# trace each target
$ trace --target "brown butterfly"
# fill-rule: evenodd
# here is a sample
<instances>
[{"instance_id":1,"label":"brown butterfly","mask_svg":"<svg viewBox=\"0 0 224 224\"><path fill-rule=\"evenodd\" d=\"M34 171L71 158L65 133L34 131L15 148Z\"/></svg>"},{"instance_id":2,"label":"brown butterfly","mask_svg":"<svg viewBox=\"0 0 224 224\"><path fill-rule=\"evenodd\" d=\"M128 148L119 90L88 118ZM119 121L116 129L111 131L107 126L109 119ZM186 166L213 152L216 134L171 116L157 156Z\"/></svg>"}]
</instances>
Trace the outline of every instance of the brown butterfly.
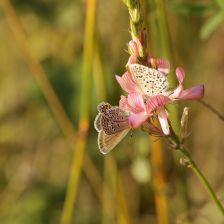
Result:
<instances>
[{"instance_id":1,"label":"brown butterfly","mask_svg":"<svg viewBox=\"0 0 224 224\"><path fill-rule=\"evenodd\" d=\"M99 112L95 119L94 124L95 129L98 131L98 146L101 152L101 153L106 154L110 152L127 134L130 130L131 128L128 121L128 114L127 112L122 110L118 107L116 106L111 106L109 103L103 102L98 105L98 112Z\"/></svg>"}]
</instances>

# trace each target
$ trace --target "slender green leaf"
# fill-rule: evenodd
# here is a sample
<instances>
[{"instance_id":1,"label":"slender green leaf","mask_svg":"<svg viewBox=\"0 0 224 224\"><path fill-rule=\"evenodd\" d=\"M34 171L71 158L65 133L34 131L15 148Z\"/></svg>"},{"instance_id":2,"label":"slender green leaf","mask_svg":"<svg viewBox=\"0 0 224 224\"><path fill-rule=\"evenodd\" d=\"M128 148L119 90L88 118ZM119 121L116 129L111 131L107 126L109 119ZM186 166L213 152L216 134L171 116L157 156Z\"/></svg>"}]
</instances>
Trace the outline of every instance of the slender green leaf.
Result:
<instances>
[{"instance_id":1,"label":"slender green leaf","mask_svg":"<svg viewBox=\"0 0 224 224\"><path fill-rule=\"evenodd\" d=\"M202 27L200 33L200 38L203 39L207 39L221 23L223 21L224 17L224 13L221 11L206 21L204 25Z\"/></svg>"},{"instance_id":2,"label":"slender green leaf","mask_svg":"<svg viewBox=\"0 0 224 224\"><path fill-rule=\"evenodd\" d=\"M213 2L219 6L223 11L224 9L224 1L222 0L213 0Z\"/></svg>"}]
</instances>

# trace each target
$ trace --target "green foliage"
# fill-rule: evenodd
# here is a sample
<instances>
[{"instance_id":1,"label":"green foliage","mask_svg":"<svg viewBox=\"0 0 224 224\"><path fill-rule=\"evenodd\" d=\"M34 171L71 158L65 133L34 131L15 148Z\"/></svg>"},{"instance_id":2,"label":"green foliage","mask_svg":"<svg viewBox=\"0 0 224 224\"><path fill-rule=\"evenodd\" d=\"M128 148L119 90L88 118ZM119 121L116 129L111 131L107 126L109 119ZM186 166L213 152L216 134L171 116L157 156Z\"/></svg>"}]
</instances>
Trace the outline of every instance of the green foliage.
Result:
<instances>
[{"instance_id":1,"label":"green foliage","mask_svg":"<svg viewBox=\"0 0 224 224\"><path fill-rule=\"evenodd\" d=\"M29 66L6 20L4 10L0 7L0 90L0 224L52 224L59 223L71 161L72 154L71 145L65 140L45 98L34 78ZM85 1L77 0L12 0L27 37L27 43L43 67L66 112L77 128L79 116L82 67L83 35L84 28ZM168 0L165 9L169 9L165 18L169 28L168 31L163 28L158 29L158 25L161 21L161 15L157 13L155 7L149 8L146 23L149 28L155 27L150 34L153 38L149 45L150 50L154 43L158 44L158 50L154 56L163 57L164 36L169 32L171 40L171 53L176 59L170 70L173 74L175 65L181 65L187 69L186 86L206 83L206 99L223 108L223 38L222 31L215 37L202 42L196 36L202 22L205 21L202 31L202 37L208 38L214 30L219 29L223 20L222 1L217 0L208 4L190 3L172 4ZM100 177L103 178L104 158L97 148L97 136L93 126L93 121L97 113L96 109L102 89L106 89L109 102L114 105L118 102L121 91L114 77L115 74L121 75L125 70L124 66L127 61L126 44L130 39L127 8L120 1L108 0L98 1L96 28L102 67L96 66L91 76L103 76L103 82L91 81L90 90L90 128L87 144L87 151ZM147 136L141 132L133 131L132 135L126 137L109 156L113 156L116 161L121 178L124 183L125 194L128 199L128 208L132 221L140 224L149 223L155 223L155 208L150 163L151 149L149 148ZM222 155L223 141L223 125L218 120L195 103L188 102L190 109L190 118L191 130L189 145L199 162L217 188L223 189ZM200 210L199 205L206 202L207 196L194 179L184 178L187 183L179 181L182 174L178 165L173 166L170 150L165 148L166 158L166 175L168 183L165 191L170 201L170 213L171 223L175 223L177 218L183 211ZM73 222L81 224L92 223L102 223L102 201L98 200L95 188L101 196L103 189L99 181L96 186L87 177L94 179L93 169L89 168L81 178ZM110 193L114 211L118 208L116 195ZM189 200L184 188L190 189L191 200ZM216 216L215 209L207 209ZM170 115L175 113L170 109Z\"/></svg>"},{"instance_id":2,"label":"green foliage","mask_svg":"<svg viewBox=\"0 0 224 224\"><path fill-rule=\"evenodd\" d=\"M224 11L221 11L219 12L207 20L203 25L200 32L200 38L203 39L207 39L218 27L223 21L224 19Z\"/></svg>"},{"instance_id":3,"label":"green foliage","mask_svg":"<svg viewBox=\"0 0 224 224\"><path fill-rule=\"evenodd\" d=\"M25 12L29 12L30 10L38 16L39 18L53 21L55 19L56 15L57 8L55 6L55 1L33 0L28 0L30 1L24 0L14 0L12 1L16 8L17 8L21 11Z\"/></svg>"},{"instance_id":4,"label":"green foliage","mask_svg":"<svg viewBox=\"0 0 224 224\"><path fill-rule=\"evenodd\" d=\"M210 18L206 21L204 23L200 31L200 38L203 40L209 38L211 35L218 27L223 21L224 15L224 2L221 0L214 0L210 3L201 3L197 2L193 3L184 3L186 2L180 3L171 3L171 10L178 14L192 16L192 15L199 16L206 16L210 15Z\"/></svg>"},{"instance_id":5,"label":"green foliage","mask_svg":"<svg viewBox=\"0 0 224 224\"><path fill-rule=\"evenodd\" d=\"M197 16L206 15L214 11L215 7L215 4L213 3L208 4L202 3L175 3L175 2L170 4L170 9L176 13L182 15L195 15Z\"/></svg>"}]
</instances>

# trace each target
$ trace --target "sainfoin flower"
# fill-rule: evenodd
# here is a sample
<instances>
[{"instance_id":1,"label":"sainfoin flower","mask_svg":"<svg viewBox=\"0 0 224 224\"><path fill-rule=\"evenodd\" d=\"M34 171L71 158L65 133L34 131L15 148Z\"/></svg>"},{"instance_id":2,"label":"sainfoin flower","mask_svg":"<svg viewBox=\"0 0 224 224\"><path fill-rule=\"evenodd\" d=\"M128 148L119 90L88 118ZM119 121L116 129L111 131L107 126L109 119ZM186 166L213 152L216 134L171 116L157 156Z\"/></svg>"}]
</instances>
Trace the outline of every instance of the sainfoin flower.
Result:
<instances>
[{"instance_id":1,"label":"sainfoin flower","mask_svg":"<svg viewBox=\"0 0 224 224\"><path fill-rule=\"evenodd\" d=\"M137 54L127 63L127 70L121 77L116 75L116 78L122 89L128 93L127 99L122 95L120 102L120 107L130 111L129 122L132 128L136 128L140 126L150 117L154 115L158 116L159 121L164 134L168 136L170 132L169 127L168 117L168 113L165 107L168 104L178 100L194 100L201 99L204 94L204 85L198 85L184 90L183 83L185 77L185 73L182 67L178 67L176 70L176 75L179 85L174 89L170 91L167 78L170 68L169 62L165 59L155 59L150 56L147 57L147 66L135 63L137 59ZM132 42L131 47L133 48L136 46ZM131 49L136 54L137 50ZM135 64L132 64L133 60Z\"/></svg>"},{"instance_id":2,"label":"sainfoin flower","mask_svg":"<svg viewBox=\"0 0 224 224\"><path fill-rule=\"evenodd\" d=\"M170 65L168 60L164 59L155 59L150 54L144 55L143 50L143 46L146 41L144 40L145 35L142 35L141 41L137 39L131 40L129 43L129 52L131 55L127 63L125 73L121 76L116 75L116 79L122 88L127 94L127 96L121 96L119 106L111 106L109 103L103 102L98 106L98 114L96 117L94 124L95 128L98 132L98 145L101 152L105 154L111 151L127 134L132 129L142 127L145 132L159 136L170 135L170 126L169 115L166 106L178 100L196 100L202 98L204 94L204 86L202 85L195 86L184 90L183 83L185 76L184 70L180 67L176 68L176 76L178 81L178 85L175 89L170 89L167 77L170 70ZM156 126L153 121L155 117L159 119L160 127ZM142 64L142 54L144 57L144 65Z\"/></svg>"}]
</instances>

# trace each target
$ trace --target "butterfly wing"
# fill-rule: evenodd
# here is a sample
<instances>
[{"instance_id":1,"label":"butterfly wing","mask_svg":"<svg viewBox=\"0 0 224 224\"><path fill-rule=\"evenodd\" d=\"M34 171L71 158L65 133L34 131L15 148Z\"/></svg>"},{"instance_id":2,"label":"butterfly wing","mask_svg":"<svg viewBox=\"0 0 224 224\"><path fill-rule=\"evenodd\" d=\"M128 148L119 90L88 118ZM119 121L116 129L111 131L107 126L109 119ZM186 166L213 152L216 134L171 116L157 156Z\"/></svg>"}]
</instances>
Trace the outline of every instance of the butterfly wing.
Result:
<instances>
[{"instance_id":1,"label":"butterfly wing","mask_svg":"<svg viewBox=\"0 0 224 224\"><path fill-rule=\"evenodd\" d=\"M105 114L109 108L110 109L112 107L109 103L105 102L101 102L97 107L97 108L99 112L100 113L101 113Z\"/></svg>"},{"instance_id":2,"label":"butterfly wing","mask_svg":"<svg viewBox=\"0 0 224 224\"><path fill-rule=\"evenodd\" d=\"M98 133L98 146L102 154L106 154L110 152L123 138L127 135L130 130L130 128L122 131L118 132L114 134L109 135L107 134L102 130Z\"/></svg>"},{"instance_id":3,"label":"butterfly wing","mask_svg":"<svg viewBox=\"0 0 224 224\"><path fill-rule=\"evenodd\" d=\"M137 84L141 90L143 94L144 94L151 97L151 96L160 95L160 94L165 95L168 87L168 84L166 75L159 71L155 69L151 68L138 64L133 64L129 65L129 70L134 80Z\"/></svg>"},{"instance_id":4,"label":"butterfly wing","mask_svg":"<svg viewBox=\"0 0 224 224\"><path fill-rule=\"evenodd\" d=\"M109 135L114 134L118 132L123 131L125 129L131 128L130 127L130 123L129 125L128 119L127 119L123 121L117 121L115 117L115 119L111 119L103 115L102 115L101 119L101 123L102 131L103 129L105 133Z\"/></svg>"},{"instance_id":5,"label":"butterfly wing","mask_svg":"<svg viewBox=\"0 0 224 224\"><path fill-rule=\"evenodd\" d=\"M94 124L95 129L98 131L98 146L101 152L101 153L106 154L110 152L127 134L130 130L130 125L128 119L128 115L127 113L116 106L111 106L109 103L103 102L98 105L98 110L99 112L95 119Z\"/></svg>"},{"instance_id":6,"label":"butterfly wing","mask_svg":"<svg viewBox=\"0 0 224 224\"><path fill-rule=\"evenodd\" d=\"M124 111L125 110L123 110L116 106L114 106L112 107L105 112L107 113L103 114L108 117L108 118L118 122L127 121L129 116L129 113Z\"/></svg>"},{"instance_id":7,"label":"butterfly wing","mask_svg":"<svg viewBox=\"0 0 224 224\"><path fill-rule=\"evenodd\" d=\"M98 131L96 132L100 132L102 129L101 121L102 117L102 114L100 113L99 112L94 121L94 128Z\"/></svg>"}]
</instances>

